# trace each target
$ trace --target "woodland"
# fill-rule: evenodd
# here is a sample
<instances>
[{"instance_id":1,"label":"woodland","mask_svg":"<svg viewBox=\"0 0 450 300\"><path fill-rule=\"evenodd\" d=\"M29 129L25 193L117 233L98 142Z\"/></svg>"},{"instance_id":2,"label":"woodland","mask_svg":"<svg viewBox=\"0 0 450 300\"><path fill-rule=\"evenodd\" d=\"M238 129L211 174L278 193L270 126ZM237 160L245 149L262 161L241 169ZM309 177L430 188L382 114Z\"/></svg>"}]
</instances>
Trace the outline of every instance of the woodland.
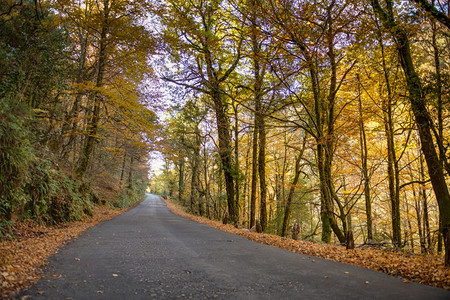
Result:
<instances>
[{"instance_id":1,"label":"woodland","mask_svg":"<svg viewBox=\"0 0 450 300\"><path fill-rule=\"evenodd\" d=\"M335 0L327 1L258 0L188 1L168 0L159 6L157 17L164 51L155 60L161 80L167 83L173 101L165 116L158 145L165 163L162 171L151 178L151 187L154 192L178 201L192 213L255 231L322 243L344 244L348 247L369 245L392 248L411 253L441 253L450 246L449 150L449 87L450 31L448 1ZM444 260L449 265L450 259L447 253Z\"/></svg>"},{"instance_id":2,"label":"woodland","mask_svg":"<svg viewBox=\"0 0 450 300\"><path fill-rule=\"evenodd\" d=\"M118 1L6 1L0 1L0 237L4 239L14 239L14 223L30 220L51 225L80 220L92 215L96 204L107 204L113 207L126 207L141 199L148 184L148 147L156 125L156 116L149 108L149 100L153 91L148 85L153 75L148 61L149 55L154 49L155 43L145 26L147 7L146 3Z\"/></svg>"},{"instance_id":3,"label":"woodland","mask_svg":"<svg viewBox=\"0 0 450 300\"><path fill-rule=\"evenodd\" d=\"M0 232L2 238L14 238L13 224L30 219L41 223L56 224L83 219L94 211L95 204L126 207L141 199L148 184L152 192L176 200L194 214L252 230L321 243L343 244L349 248L364 244L417 253L443 253L444 265L450 265L450 209L449 182L450 2L443 0L321 0L305 1L283 0L166 0L162 1L104 0L5 0L0 3ZM164 162L163 171L149 174L149 151L158 151Z\"/></svg>"}]
</instances>

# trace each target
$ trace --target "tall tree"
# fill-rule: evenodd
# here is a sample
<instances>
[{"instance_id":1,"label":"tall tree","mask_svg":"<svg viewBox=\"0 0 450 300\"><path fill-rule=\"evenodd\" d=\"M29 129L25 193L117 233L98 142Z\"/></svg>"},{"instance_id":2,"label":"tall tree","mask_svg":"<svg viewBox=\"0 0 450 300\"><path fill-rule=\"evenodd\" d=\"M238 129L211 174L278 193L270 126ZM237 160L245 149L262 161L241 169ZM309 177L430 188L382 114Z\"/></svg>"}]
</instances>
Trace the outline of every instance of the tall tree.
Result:
<instances>
[{"instance_id":1,"label":"tall tree","mask_svg":"<svg viewBox=\"0 0 450 300\"><path fill-rule=\"evenodd\" d=\"M218 151L221 159L227 197L228 211L231 223L237 221L239 216L237 203L235 197L234 165L232 151L230 119L228 112L229 106L227 95L224 83L228 80L237 66L240 59L241 38L239 32L233 31L228 22L225 18L233 16L226 10L231 8L223 1L213 1L207 3L203 1L193 1L188 3L179 1L168 1L167 11L170 15L164 15L167 28L166 34L167 40L172 42L174 58L186 66L187 77L179 78L166 76L165 79L174 83L185 86L208 95L215 114L218 140ZM223 51L224 46L234 49L234 53Z\"/></svg>"}]
</instances>

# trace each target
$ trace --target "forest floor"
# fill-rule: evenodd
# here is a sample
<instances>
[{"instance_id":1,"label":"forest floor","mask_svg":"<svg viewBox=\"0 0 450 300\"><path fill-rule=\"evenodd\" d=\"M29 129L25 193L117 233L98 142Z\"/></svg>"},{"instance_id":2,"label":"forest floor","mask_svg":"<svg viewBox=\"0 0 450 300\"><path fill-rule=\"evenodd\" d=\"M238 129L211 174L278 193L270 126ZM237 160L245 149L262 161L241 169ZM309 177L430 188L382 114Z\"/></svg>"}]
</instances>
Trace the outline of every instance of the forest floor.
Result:
<instances>
[{"instance_id":1,"label":"forest floor","mask_svg":"<svg viewBox=\"0 0 450 300\"><path fill-rule=\"evenodd\" d=\"M183 210L177 203L163 198L171 212L194 221L208 225L223 231L241 236L259 243L265 244L284 249L294 252L313 256L370 269L388 274L394 276L402 278L405 283L412 281L424 284L439 287L450 291L450 268L446 268L443 264L443 256L439 255L432 255L412 254L388 249L364 246L349 250L343 246L317 243L290 239L270 234L252 232L246 229L241 229L202 217L192 215Z\"/></svg>"},{"instance_id":2,"label":"forest floor","mask_svg":"<svg viewBox=\"0 0 450 300\"><path fill-rule=\"evenodd\" d=\"M110 208L106 206L96 206L92 217L83 221L77 222L72 222L55 226L44 226L31 221L16 224L13 230L15 238L14 240L0 242L0 298L11 298L22 289L35 283L41 278L41 272L40 268L46 264L46 260L62 246L78 236L84 231L90 227L94 226L103 221L108 220L130 209L131 208L127 208L119 210Z\"/></svg>"}]
</instances>

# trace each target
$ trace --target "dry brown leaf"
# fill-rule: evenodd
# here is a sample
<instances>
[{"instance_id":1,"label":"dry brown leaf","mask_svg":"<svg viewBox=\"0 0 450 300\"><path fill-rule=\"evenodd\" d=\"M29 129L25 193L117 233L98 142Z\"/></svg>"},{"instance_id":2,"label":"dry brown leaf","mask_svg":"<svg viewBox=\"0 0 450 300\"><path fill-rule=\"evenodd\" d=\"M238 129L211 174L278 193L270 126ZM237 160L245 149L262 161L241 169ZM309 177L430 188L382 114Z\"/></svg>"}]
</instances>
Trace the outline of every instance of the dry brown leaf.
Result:
<instances>
[{"instance_id":1,"label":"dry brown leaf","mask_svg":"<svg viewBox=\"0 0 450 300\"><path fill-rule=\"evenodd\" d=\"M29 286L37 281L40 277L40 267L46 264L45 260L53 254L56 253L58 248L77 236L86 229L95 225L102 221L110 219L129 209L118 210L114 210L105 206L95 206L93 217L82 222L73 222L52 227L47 227L30 221L23 223L17 223L13 229L16 237L15 241L0 241L0 298L11 298L23 288ZM74 260L80 261L79 257Z\"/></svg>"},{"instance_id":2,"label":"dry brown leaf","mask_svg":"<svg viewBox=\"0 0 450 300\"><path fill-rule=\"evenodd\" d=\"M205 218L191 215L182 210L177 204L171 201L165 200L168 207L172 212L188 219L214 227L220 230L241 236L259 243L270 245L285 249L294 252L324 258L335 261L358 266L389 274L398 277L450 290L450 268L446 268L443 264L443 255L412 255L393 250L375 248L369 247L359 248L348 250L343 246L338 245L320 244L283 238L275 235L267 234L260 234L244 229L238 229L231 225L225 225L217 221L210 220ZM370 284L367 280L366 284Z\"/></svg>"}]
</instances>

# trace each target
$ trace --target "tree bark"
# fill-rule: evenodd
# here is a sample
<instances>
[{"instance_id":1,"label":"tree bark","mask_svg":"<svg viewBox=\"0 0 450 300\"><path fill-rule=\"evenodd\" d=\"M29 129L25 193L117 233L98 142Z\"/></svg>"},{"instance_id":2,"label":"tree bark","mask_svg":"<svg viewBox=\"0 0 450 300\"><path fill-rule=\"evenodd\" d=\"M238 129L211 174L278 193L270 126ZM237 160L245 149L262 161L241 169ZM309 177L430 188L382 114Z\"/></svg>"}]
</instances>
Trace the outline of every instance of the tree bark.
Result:
<instances>
[{"instance_id":1,"label":"tree bark","mask_svg":"<svg viewBox=\"0 0 450 300\"><path fill-rule=\"evenodd\" d=\"M357 74L358 84L358 94L359 106L360 128L360 135L361 157L361 166L364 183L364 192L366 212L367 234L367 240L373 240L372 223L372 210L371 206L370 183L370 179L368 167L367 163L368 157L368 151L366 134L363 117L361 96L360 83L360 78Z\"/></svg>"},{"instance_id":2,"label":"tree bark","mask_svg":"<svg viewBox=\"0 0 450 300\"><path fill-rule=\"evenodd\" d=\"M392 104L393 95L391 87L385 55L384 43L382 38L381 29L377 27L378 40L380 45L382 57L382 66L385 79L387 94L387 99L383 99L382 105L384 126L387 146L388 164L387 163L388 179L389 197L391 204L391 206L392 241L394 246L398 248L402 245L401 236L400 213L400 188L398 163L395 150L394 127L393 121Z\"/></svg>"},{"instance_id":3,"label":"tree bark","mask_svg":"<svg viewBox=\"0 0 450 300\"><path fill-rule=\"evenodd\" d=\"M257 18L257 10L258 0L252 0L249 6L250 11L251 33L251 44L253 72L253 86L252 88L254 104L254 126L252 152L252 169L251 192L251 205L250 228L256 225L256 200L258 175L259 175L260 187L260 221L263 231L265 228L265 221L261 220L261 218L267 218L265 198L266 191L265 176L265 148L261 147L261 142L265 142L265 128L262 128L264 120L262 114L262 96L263 72L260 64L261 48L258 38L257 27L258 29ZM260 166L262 162L264 166ZM264 177L260 177L262 173Z\"/></svg>"},{"instance_id":4,"label":"tree bark","mask_svg":"<svg viewBox=\"0 0 450 300\"><path fill-rule=\"evenodd\" d=\"M221 159L223 172L225 180L225 186L227 197L227 202L229 218L230 223L234 223L237 219L237 209L235 206L234 169L232 158L231 140L230 131L230 124L228 115L226 113L226 106L223 101L221 93L217 86L211 95L213 99L218 131L219 155Z\"/></svg>"},{"instance_id":5,"label":"tree bark","mask_svg":"<svg viewBox=\"0 0 450 300\"><path fill-rule=\"evenodd\" d=\"M83 177L87 170L92 153L94 149L94 144L97 137L97 133L100 119L100 107L102 99L102 94L97 90L93 95L94 105L92 117L88 124L86 141L80 157L79 165L76 171L76 173L79 178ZM109 12L110 14L109 0L103 0L103 10L102 27L100 35L98 55L97 71L96 84L96 88L100 88L103 86L103 82L107 60L107 42L108 24Z\"/></svg>"},{"instance_id":6,"label":"tree bark","mask_svg":"<svg viewBox=\"0 0 450 300\"><path fill-rule=\"evenodd\" d=\"M194 206L198 201L199 214L202 215L203 211L201 203L198 196L199 195L198 191L200 190L199 185L200 161L200 151L201 145L200 132L197 124L194 130L195 136L195 142L193 146L192 169L191 183L190 200L191 210L194 211Z\"/></svg>"},{"instance_id":7,"label":"tree bark","mask_svg":"<svg viewBox=\"0 0 450 300\"><path fill-rule=\"evenodd\" d=\"M262 112L259 112L259 142L258 165L259 176L260 190L260 221L262 233L266 231L268 221L267 214L267 197L266 174L266 160L265 162L266 134L265 121Z\"/></svg>"},{"instance_id":8,"label":"tree bark","mask_svg":"<svg viewBox=\"0 0 450 300\"><path fill-rule=\"evenodd\" d=\"M258 134L259 130L257 126L257 119L255 111L254 122L253 136L252 149L252 171L251 180L250 203L250 221L249 228L253 228L256 224L256 202L257 186L258 166L257 161L258 163Z\"/></svg>"},{"instance_id":9,"label":"tree bark","mask_svg":"<svg viewBox=\"0 0 450 300\"><path fill-rule=\"evenodd\" d=\"M238 113L237 104L235 103L233 104L235 119L234 133L235 137L234 145L235 161L235 171L234 169L235 177L235 204L237 212L236 213L238 219L236 220L234 225L237 225L239 218L240 214L239 210L240 204L239 206L240 198L240 187L241 179L240 181L239 154L239 130Z\"/></svg>"},{"instance_id":10,"label":"tree bark","mask_svg":"<svg viewBox=\"0 0 450 300\"><path fill-rule=\"evenodd\" d=\"M291 212L291 206L296 186L300 177L301 172L300 163L302 158L306 143L304 141L303 147L301 151L297 156L295 163L294 178L290 187L288 196L286 200L286 204L284 212L283 222L282 226L281 235L283 237L287 236L287 233L289 225L289 220ZM305 140L306 142L306 137Z\"/></svg>"}]
</instances>

